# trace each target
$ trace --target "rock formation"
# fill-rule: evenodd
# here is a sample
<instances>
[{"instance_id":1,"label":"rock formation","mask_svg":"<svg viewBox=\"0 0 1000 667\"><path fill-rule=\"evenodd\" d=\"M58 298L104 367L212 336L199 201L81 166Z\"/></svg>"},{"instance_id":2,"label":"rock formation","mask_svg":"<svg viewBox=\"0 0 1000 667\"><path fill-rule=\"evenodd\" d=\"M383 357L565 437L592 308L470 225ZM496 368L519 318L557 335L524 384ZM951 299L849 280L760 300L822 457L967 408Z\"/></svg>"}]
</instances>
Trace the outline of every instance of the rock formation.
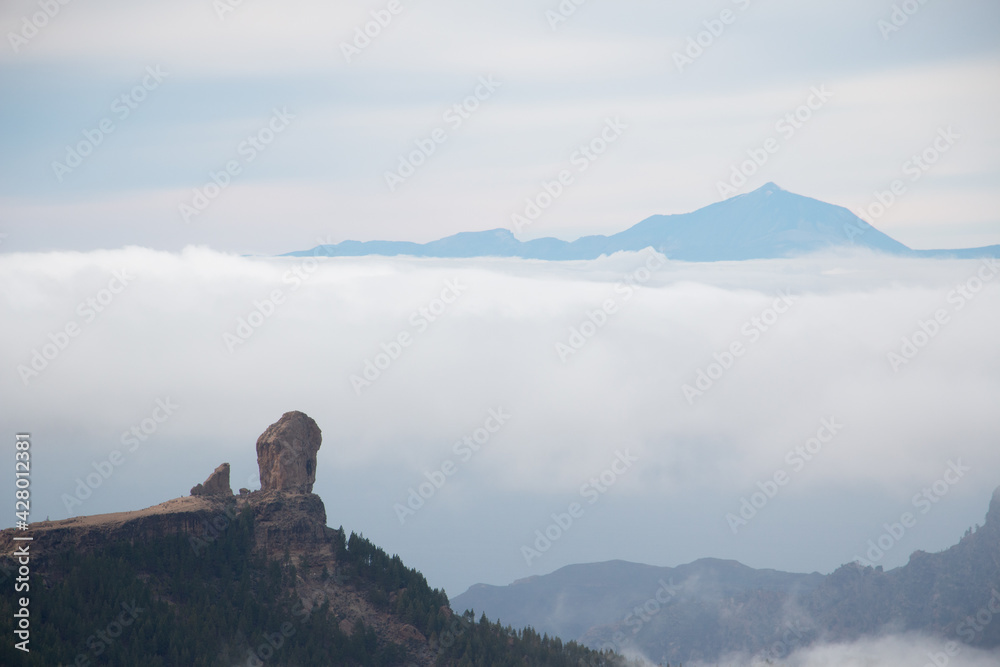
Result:
<instances>
[{"instance_id":1,"label":"rock formation","mask_svg":"<svg viewBox=\"0 0 1000 667\"><path fill-rule=\"evenodd\" d=\"M313 419L300 411L286 412L276 423L269 426L257 440L256 447L261 485L261 490L265 492L275 490L296 493L311 493L316 476L317 454L322 439L321 430Z\"/></svg>"},{"instance_id":2,"label":"rock formation","mask_svg":"<svg viewBox=\"0 0 1000 667\"><path fill-rule=\"evenodd\" d=\"M233 495L230 485L230 463L223 463L214 470L204 483L199 484L192 488L190 492L192 496L231 496Z\"/></svg>"}]
</instances>

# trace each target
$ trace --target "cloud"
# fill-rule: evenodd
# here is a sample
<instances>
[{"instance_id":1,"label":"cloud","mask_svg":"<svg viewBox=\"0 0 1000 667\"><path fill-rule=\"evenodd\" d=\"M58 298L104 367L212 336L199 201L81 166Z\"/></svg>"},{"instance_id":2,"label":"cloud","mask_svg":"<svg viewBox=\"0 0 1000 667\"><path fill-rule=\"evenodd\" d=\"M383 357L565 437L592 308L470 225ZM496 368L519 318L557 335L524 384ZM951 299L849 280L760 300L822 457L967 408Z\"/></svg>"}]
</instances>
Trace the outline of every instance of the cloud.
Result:
<instances>
[{"instance_id":1,"label":"cloud","mask_svg":"<svg viewBox=\"0 0 1000 667\"><path fill-rule=\"evenodd\" d=\"M976 277L982 263L836 255L790 260L703 264L669 263L647 274L651 254L622 253L590 262L549 263L515 260L322 259L237 257L195 247L172 253L133 248L86 253L7 254L0 257L0 317L9 324L0 335L2 431L31 430L36 439L35 516L67 517L66 497L166 398L180 405L73 514L140 508L185 493L222 461L232 462L234 486L253 486L255 437L287 410L304 410L325 432L316 491L326 499L331 523L359 529L453 591L486 578L502 583L569 563L608 557L672 565L701 556L735 557L757 566L828 570L850 560L911 505L911 497L939 478L952 458L975 467L883 563L902 563L910 549L946 547L982 515L1000 464L993 407L1000 393L1000 357L995 344L1000 280L989 281L958 309L952 291ZM626 450L640 461L589 509L576 531L527 569L517 550L551 515L580 500L580 488ZM845 426L736 537L723 518L780 469L789 471L788 451L805 445L828 417ZM450 459L458 470L403 527L392 509ZM943 308L950 317L897 373L886 358ZM459 456L454 444L475 433L501 407L511 419L474 456ZM682 389L719 370L718 377L689 403ZM778 316L779 293L790 294L794 303ZM740 357L724 361L736 341L746 348ZM788 530L812 539L789 545ZM124 270L130 278L123 290L113 277Z\"/></svg>"},{"instance_id":2,"label":"cloud","mask_svg":"<svg viewBox=\"0 0 1000 667\"><path fill-rule=\"evenodd\" d=\"M914 634L861 639L850 643L825 643L797 650L779 663L791 667L896 667L902 665L941 667L988 667L996 664L1000 654L997 650L987 651L970 647L959 642L947 642L943 640ZM764 662L753 662L751 656L733 655L709 664L720 667L741 667L745 665L764 665ZM694 667L707 667L707 663L692 663Z\"/></svg>"}]
</instances>

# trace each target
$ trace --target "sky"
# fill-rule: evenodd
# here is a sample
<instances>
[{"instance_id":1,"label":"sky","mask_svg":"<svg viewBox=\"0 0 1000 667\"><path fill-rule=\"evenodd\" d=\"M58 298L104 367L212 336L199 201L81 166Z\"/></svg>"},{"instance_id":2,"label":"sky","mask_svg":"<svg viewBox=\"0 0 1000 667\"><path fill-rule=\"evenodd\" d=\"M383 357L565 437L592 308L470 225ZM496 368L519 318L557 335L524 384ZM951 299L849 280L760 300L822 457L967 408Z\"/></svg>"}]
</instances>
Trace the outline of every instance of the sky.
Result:
<instances>
[{"instance_id":1,"label":"sky","mask_svg":"<svg viewBox=\"0 0 1000 667\"><path fill-rule=\"evenodd\" d=\"M618 232L651 215L692 211L736 192L774 181L786 189L865 213L898 178L908 187L883 213L863 218L915 249L1000 244L998 42L1000 7L989 1L922 2L899 14L889 0L804 4L790 0L720 0L708 3L588 0L563 13L557 0L494 3L451 0L335 3L214 0L132 3L110 0L60 4L49 18L35 1L12 0L0 6L0 128L0 252L107 249L133 245L176 251L193 244L236 253L271 254L311 248L321 239L427 241L454 233L505 227L612 119L626 127L528 230L521 239ZM732 174L771 138L778 144L741 184ZM956 137L942 154L932 149L941 131ZM927 151L934 164L908 165Z\"/></svg>"},{"instance_id":2,"label":"sky","mask_svg":"<svg viewBox=\"0 0 1000 667\"><path fill-rule=\"evenodd\" d=\"M795 259L687 264L644 251L585 261L277 258L277 254L350 239L427 241L458 232L506 227L569 169L573 178L519 239L618 232L653 214L687 212L773 181L788 190L847 207L914 249L1000 244L999 5L987 1L927 2L905 18L889 1L798 4L789 0L662 3L589 0L562 16L558 2L264 2L15 2L0 10L0 434L33 433L33 520L144 508L187 493L223 461L232 463L232 487L259 488L253 442L287 410L315 417L324 435L315 490L325 501L330 525L361 532L454 596L476 582L503 584L570 564L615 559L673 566L703 557L732 558L754 567L827 572L858 557L888 568L904 564L912 550L943 550L984 517L999 469L1000 350L996 344L1000 295L995 263L832 253Z\"/></svg>"}]
</instances>

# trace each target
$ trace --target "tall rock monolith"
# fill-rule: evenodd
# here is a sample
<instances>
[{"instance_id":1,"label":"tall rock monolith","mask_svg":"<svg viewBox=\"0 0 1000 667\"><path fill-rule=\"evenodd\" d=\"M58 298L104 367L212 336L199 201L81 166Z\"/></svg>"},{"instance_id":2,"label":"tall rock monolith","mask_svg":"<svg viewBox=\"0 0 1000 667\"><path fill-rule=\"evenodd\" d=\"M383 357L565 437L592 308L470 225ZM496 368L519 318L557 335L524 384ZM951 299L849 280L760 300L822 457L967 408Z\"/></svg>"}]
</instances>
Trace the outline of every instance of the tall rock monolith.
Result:
<instances>
[{"instance_id":1,"label":"tall rock monolith","mask_svg":"<svg viewBox=\"0 0 1000 667\"><path fill-rule=\"evenodd\" d=\"M321 430L313 419L298 410L285 413L277 422L269 426L257 440L256 447L262 492L276 490L294 493L311 493L316 478L317 454L322 439Z\"/></svg>"}]
</instances>

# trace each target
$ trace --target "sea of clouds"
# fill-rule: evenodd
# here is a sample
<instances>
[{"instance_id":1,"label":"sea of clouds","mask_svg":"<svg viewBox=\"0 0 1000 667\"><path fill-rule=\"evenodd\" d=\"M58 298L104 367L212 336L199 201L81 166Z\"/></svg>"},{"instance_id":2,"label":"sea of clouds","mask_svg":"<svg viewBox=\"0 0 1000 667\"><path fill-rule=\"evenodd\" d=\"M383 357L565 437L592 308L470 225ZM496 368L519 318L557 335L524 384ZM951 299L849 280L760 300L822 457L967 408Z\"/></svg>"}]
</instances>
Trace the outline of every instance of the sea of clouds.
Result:
<instances>
[{"instance_id":1,"label":"sea of clouds","mask_svg":"<svg viewBox=\"0 0 1000 667\"><path fill-rule=\"evenodd\" d=\"M257 488L254 441L285 410L302 410L317 420L324 434L315 491L326 501L329 524L363 532L454 595L478 580L500 584L574 563L617 558L671 566L705 556L734 558L756 567L825 572L864 554L907 511L916 521L884 545L876 565L900 566L914 549L944 549L983 517L1000 468L996 408L1000 394L1000 279L990 262L888 258L870 254L832 254L796 259L704 264L671 262L649 250L582 262L470 259L240 257L193 246L175 254L134 247L119 250L0 255L0 433L32 433L32 520L137 509L185 494L224 460L233 464L233 487ZM968 472L946 474L956 462Z\"/></svg>"}]
</instances>

